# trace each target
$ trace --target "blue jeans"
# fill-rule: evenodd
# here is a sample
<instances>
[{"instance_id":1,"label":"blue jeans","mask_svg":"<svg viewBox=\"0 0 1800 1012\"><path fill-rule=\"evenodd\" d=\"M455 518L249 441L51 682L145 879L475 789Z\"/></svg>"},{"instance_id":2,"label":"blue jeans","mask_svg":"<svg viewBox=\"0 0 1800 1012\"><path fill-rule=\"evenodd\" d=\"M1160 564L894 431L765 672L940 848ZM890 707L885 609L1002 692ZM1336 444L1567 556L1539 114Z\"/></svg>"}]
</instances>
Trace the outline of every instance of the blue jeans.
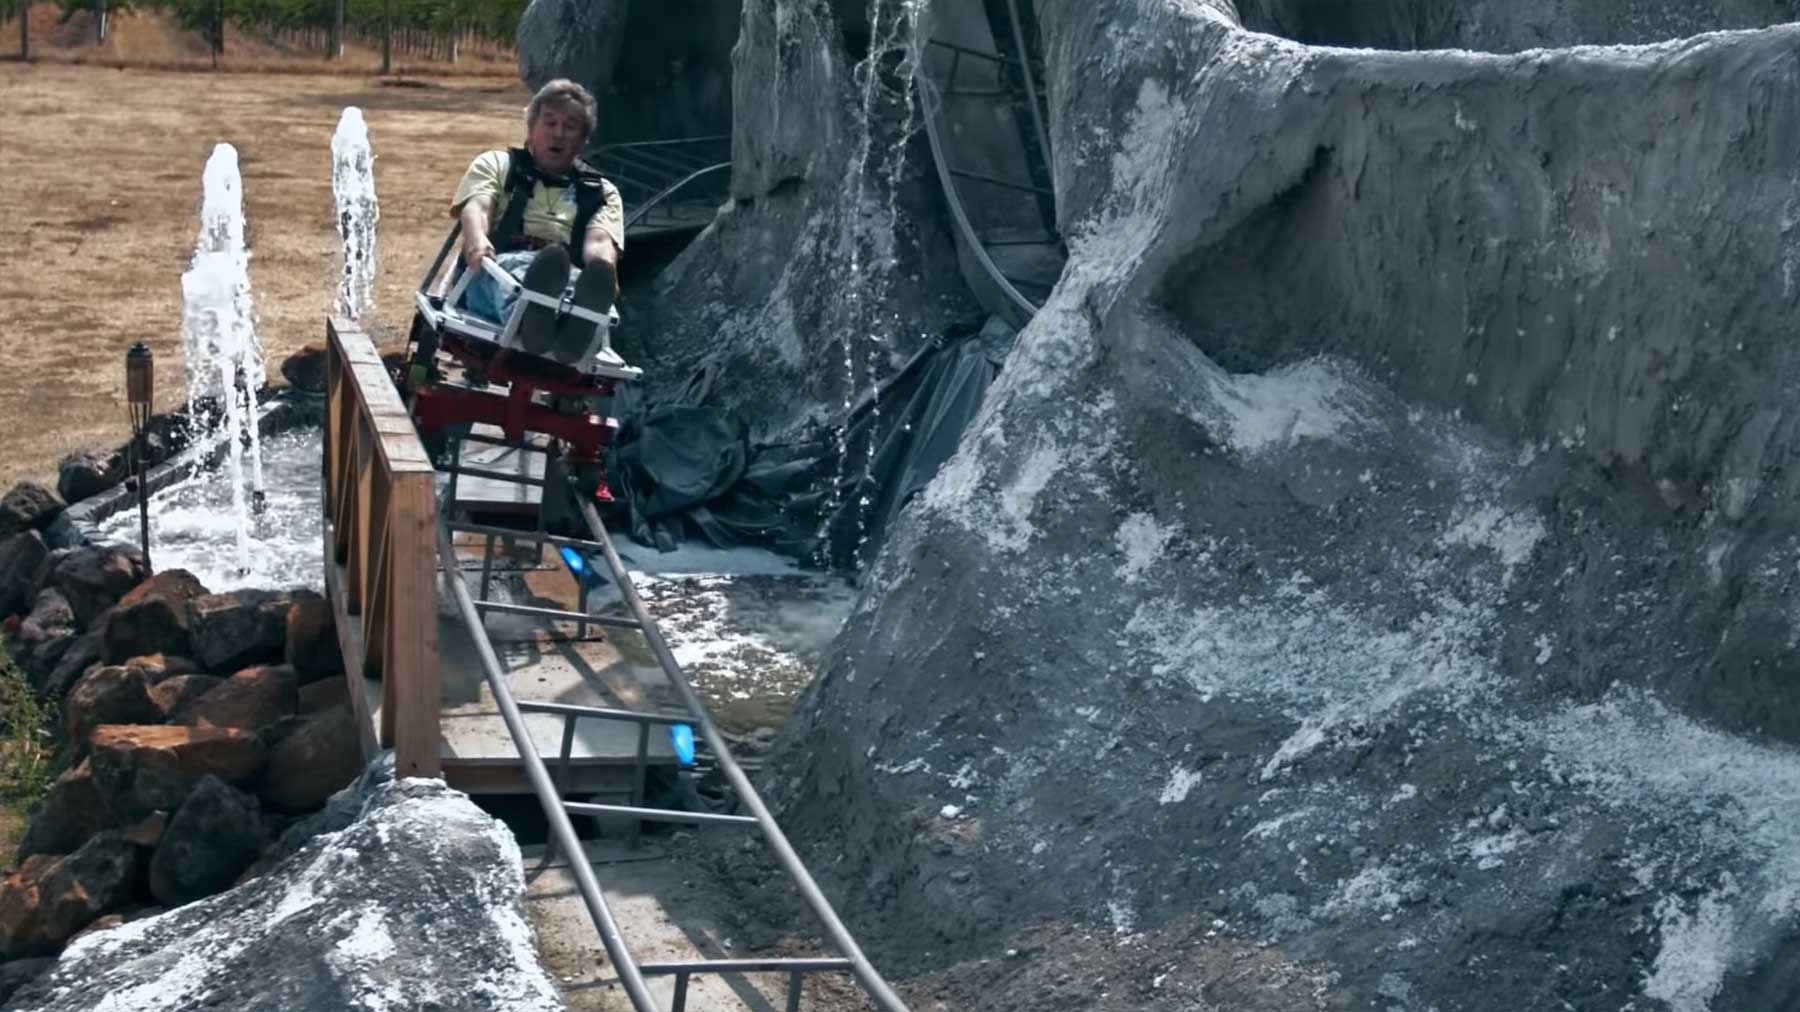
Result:
<instances>
[{"instance_id":1,"label":"blue jeans","mask_svg":"<svg viewBox=\"0 0 1800 1012\"><path fill-rule=\"evenodd\" d=\"M511 289L503 292L500 285L483 270L472 278L463 295L462 305L465 310L503 325L518 298L518 289ZM516 250L497 254L495 259L498 266L517 279L521 279L537 252L530 250Z\"/></svg>"}]
</instances>

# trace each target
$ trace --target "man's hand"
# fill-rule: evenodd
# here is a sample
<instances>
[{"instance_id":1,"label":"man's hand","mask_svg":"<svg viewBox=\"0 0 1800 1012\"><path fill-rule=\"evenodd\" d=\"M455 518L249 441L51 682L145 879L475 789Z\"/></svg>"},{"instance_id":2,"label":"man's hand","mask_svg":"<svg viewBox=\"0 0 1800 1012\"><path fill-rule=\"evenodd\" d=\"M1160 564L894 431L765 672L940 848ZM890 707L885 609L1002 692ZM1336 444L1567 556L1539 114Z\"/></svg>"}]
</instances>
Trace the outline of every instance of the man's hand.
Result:
<instances>
[{"instance_id":1,"label":"man's hand","mask_svg":"<svg viewBox=\"0 0 1800 1012\"><path fill-rule=\"evenodd\" d=\"M472 271L479 270L482 259L495 257L497 251L484 235L478 233L465 239L463 254L467 268Z\"/></svg>"}]
</instances>

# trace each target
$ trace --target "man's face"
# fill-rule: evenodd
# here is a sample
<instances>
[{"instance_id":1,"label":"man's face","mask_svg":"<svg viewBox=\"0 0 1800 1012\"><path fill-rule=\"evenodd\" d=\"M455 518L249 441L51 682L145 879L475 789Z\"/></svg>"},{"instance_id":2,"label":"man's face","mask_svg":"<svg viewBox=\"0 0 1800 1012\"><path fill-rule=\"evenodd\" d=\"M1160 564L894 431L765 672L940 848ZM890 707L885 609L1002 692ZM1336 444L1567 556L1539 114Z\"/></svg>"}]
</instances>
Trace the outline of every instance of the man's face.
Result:
<instances>
[{"instance_id":1,"label":"man's face","mask_svg":"<svg viewBox=\"0 0 1800 1012\"><path fill-rule=\"evenodd\" d=\"M562 174L569 170L585 145L586 133L584 122L580 112L566 104L548 103L539 108L537 119L530 129L527 146L535 163L540 169L553 174Z\"/></svg>"}]
</instances>

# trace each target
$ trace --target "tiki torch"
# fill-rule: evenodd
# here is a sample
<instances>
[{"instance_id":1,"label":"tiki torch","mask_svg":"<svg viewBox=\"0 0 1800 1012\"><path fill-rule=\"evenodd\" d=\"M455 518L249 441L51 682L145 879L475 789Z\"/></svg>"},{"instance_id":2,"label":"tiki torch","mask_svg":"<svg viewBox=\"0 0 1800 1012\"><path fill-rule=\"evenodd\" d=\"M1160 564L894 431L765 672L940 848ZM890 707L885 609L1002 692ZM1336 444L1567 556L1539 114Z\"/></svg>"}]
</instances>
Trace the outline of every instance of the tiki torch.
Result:
<instances>
[{"instance_id":1,"label":"tiki torch","mask_svg":"<svg viewBox=\"0 0 1800 1012\"><path fill-rule=\"evenodd\" d=\"M147 463L148 451L147 440L153 401L154 379L152 350L140 340L129 347L125 361L127 398L133 435L133 454L139 503L141 547L146 570L151 568L149 545Z\"/></svg>"}]
</instances>

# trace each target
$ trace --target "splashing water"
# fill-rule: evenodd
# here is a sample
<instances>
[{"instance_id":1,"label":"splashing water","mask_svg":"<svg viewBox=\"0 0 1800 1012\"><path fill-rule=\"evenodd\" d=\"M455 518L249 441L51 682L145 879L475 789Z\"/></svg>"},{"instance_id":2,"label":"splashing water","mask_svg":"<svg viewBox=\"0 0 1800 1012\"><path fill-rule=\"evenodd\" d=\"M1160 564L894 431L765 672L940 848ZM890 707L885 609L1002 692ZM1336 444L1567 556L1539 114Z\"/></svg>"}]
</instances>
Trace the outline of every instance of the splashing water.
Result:
<instances>
[{"instance_id":1,"label":"splashing water","mask_svg":"<svg viewBox=\"0 0 1800 1012\"><path fill-rule=\"evenodd\" d=\"M352 106L344 109L332 140L332 179L341 249L336 312L354 319L360 318L373 307L376 266L376 227L379 216L373 173L373 157L366 124L360 108Z\"/></svg>"},{"instance_id":2,"label":"splashing water","mask_svg":"<svg viewBox=\"0 0 1800 1012\"><path fill-rule=\"evenodd\" d=\"M237 153L230 144L218 144L204 168L201 226L191 267L182 275L183 333L190 419L204 430L193 433L195 443L222 440L227 448L225 478L229 482L231 517L227 519L235 535L237 570L248 573L253 527L250 507L264 500L261 449L257 423L256 391L264 377L264 363L255 331L245 249L241 183Z\"/></svg>"},{"instance_id":3,"label":"splashing water","mask_svg":"<svg viewBox=\"0 0 1800 1012\"><path fill-rule=\"evenodd\" d=\"M850 420L858 390L868 390L870 415L862 471L857 483L855 562L860 568L868 540L867 524L880 418L878 366L881 352L890 343L889 324L896 332L902 324L898 313L882 319L893 272L898 268L899 191L906 168L906 150L916 129L913 106L915 77L920 61L919 23L930 0L870 0L868 15L872 39L870 50L855 72L860 81L860 110L848 173L851 190L840 242L845 251L850 274L839 332L845 335L843 342L845 424L837 432L836 474L832 478L818 535L823 555L830 555L829 529L843 502L844 479L850 466ZM877 154L876 126L889 104L898 104L902 126L885 153L885 201L877 206L870 191L871 164ZM892 89L883 81L883 62L898 54Z\"/></svg>"}]
</instances>

